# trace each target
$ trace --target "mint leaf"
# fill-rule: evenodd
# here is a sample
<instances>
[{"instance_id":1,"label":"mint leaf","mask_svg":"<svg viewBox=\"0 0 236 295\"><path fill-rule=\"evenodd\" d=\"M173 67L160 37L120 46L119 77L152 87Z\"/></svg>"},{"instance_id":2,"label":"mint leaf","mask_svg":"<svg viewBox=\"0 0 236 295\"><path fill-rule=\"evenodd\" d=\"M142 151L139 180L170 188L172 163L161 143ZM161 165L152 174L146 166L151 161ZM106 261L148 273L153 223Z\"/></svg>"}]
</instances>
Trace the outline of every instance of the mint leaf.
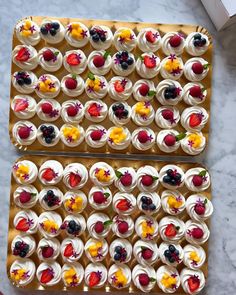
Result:
<instances>
[{"instance_id":1,"label":"mint leaf","mask_svg":"<svg viewBox=\"0 0 236 295\"><path fill-rule=\"evenodd\" d=\"M106 227L112 224L113 223L112 220L108 220L103 223L104 225L104 227Z\"/></svg>"},{"instance_id":2,"label":"mint leaf","mask_svg":"<svg viewBox=\"0 0 236 295\"><path fill-rule=\"evenodd\" d=\"M202 170L199 174L199 176L204 177L206 176L207 171L206 170Z\"/></svg>"},{"instance_id":3,"label":"mint leaf","mask_svg":"<svg viewBox=\"0 0 236 295\"><path fill-rule=\"evenodd\" d=\"M208 68L210 64L208 63L202 66L204 67L202 68L207 69Z\"/></svg>"},{"instance_id":4,"label":"mint leaf","mask_svg":"<svg viewBox=\"0 0 236 295\"><path fill-rule=\"evenodd\" d=\"M159 178L155 176L152 176L153 180L158 180Z\"/></svg>"},{"instance_id":5,"label":"mint leaf","mask_svg":"<svg viewBox=\"0 0 236 295\"><path fill-rule=\"evenodd\" d=\"M180 133L176 136L175 137L177 141L179 141L183 139L184 137L185 139L186 133Z\"/></svg>"},{"instance_id":6,"label":"mint leaf","mask_svg":"<svg viewBox=\"0 0 236 295\"><path fill-rule=\"evenodd\" d=\"M141 246L141 250L145 250L148 249L147 247L143 246Z\"/></svg>"},{"instance_id":7,"label":"mint leaf","mask_svg":"<svg viewBox=\"0 0 236 295\"><path fill-rule=\"evenodd\" d=\"M116 170L115 169L115 173L118 179L120 179L123 175L120 171Z\"/></svg>"},{"instance_id":8,"label":"mint leaf","mask_svg":"<svg viewBox=\"0 0 236 295\"><path fill-rule=\"evenodd\" d=\"M109 193L104 193L104 195L107 199L110 195Z\"/></svg>"},{"instance_id":9,"label":"mint leaf","mask_svg":"<svg viewBox=\"0 0 236 295\"><path fill-rule=\"evenodd\" d=\"M91 71L88 75L88 78L91 80L95 80L95 77L93 73L92 75Z\"/></svg>"},{"instance_id":10,"label":"mint leaf","mask_svg":"<svg viewBox=\"0 0 236 295\"><path fill-rule=\"evenodd\" d=\"M155 282L157 280L155 278L151 277L150 278L150 282Z\"/></svg>"},{"instance_id":11,"label":"mint leaf","mask_svg":"<svg viewBox=\"0 0 236 295\"><path fill-rule=\"evenodd\" d=\"M151 89L148 93L148 96L154 96L156 93L156 91L152 90Z\"/></svg>"},{"instance_id":12,"label":"mint leaf","mask_svg":"<svg viewBox=\"0 0 236 295\"><path fill-rule=\"evenodd\" d=\"M76 79L76 75L74 74L72 74L72 77L75 81Z\"/></svg>"},{"instance_id":13,"label":"mint leaf","mask_svg":"<svg viewBox=\"0 0 236 295\"><path fill-rule=\"evenodd\" d=\"M53 54L56 56L59 54L59 51L58 51Z\"/></svg>"},{"instance_id":14,"label":"mint leaf","mask_svg":"<svg viewBox=\"0 0 236 295\"><path fill-rule=\"evenodd\" d=\"M110 55L112 54L108 51L105 51L104 55L103 56L105 59L106 60L109 55Z\"/></svg>"},{"instance_id":15,"label":"mint leaf","mask_svg":"<svg viewBox=\"0 0 236 295\"><path fill-rule=\"evenodd\" d=\"M206 198L204 201L205 206L207 204L208 200Z\"/></svg>"}]
</instances>

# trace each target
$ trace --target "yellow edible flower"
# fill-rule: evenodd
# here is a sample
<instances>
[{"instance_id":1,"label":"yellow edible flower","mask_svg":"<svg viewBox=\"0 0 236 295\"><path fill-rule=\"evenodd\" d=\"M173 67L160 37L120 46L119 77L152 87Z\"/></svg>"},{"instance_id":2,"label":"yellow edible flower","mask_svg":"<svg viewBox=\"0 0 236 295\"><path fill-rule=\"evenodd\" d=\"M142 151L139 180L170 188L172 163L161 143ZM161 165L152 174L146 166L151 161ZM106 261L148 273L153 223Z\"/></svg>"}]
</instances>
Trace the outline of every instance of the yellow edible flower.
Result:
<instances>
[{"instance_id":1,"label":"yellow edible flower","mask_svg":"<svg viewBox=\"0 0 236 295\"><path fill-rule=\"evenodd\" d=\"M189 256L190 260L194 261L195 262L200 262L200 258L197 253L198 252L193 251L191 252L190 252Z\"/></svg>"},{"instance_id":2,"label":"yellow edible flower","mask_svg":"<svg viewBox=\"0 0 236 295\"><path fill-rule=\"evenodd\" d=\"M83 31L84 33L84 31L80 25L81 24L76 23L72 23L71 26L71 30L70 32L72 37L78 40L80 40L84 38Z\"/></svg>"},{"instance_id":3,"label":"yellow edible flower","mask_svg":"<svg viewBox=\"0 0 236 295\"><path fill-rule=\"evenodd\" d=\"M180 208L183 203L183 201L181 200L177 200L174 196L170 195L171 196L168 196L167 202L170 208Z\"/></svg>"},{"instance_id":4,"label":"yellow edible flower","mask_svg":"<svg viewBox=\"0 0 236 295\"><path fill-rule=\"evenodd\" d=\"M93 257L97 257L98 256L98 252L100 248L101 249L103 245L101 241L99 241L95 243L88 248L88 250L91 256Z\"/></svg>"},{"instance_id":5,"label":"yellow edible flower","mask_svg":"<svg viewBox=\"0 0 236 295\"><path fill-rule=\"evenodd\" d=\"M169 72L170 73L179 69L181 69L181 65L178 59L168 59L165 64L164 66L165 70Z\"/></svg>"},{"instance_id":6,"label":"yellow edible flower","mask_svg":"<svg viewBox=\"0 0 236 295\"><path fill-rule=\"evenodd\" d=\"M101 182L106 182L110 180L111 176L107 173L106 172L104 169L98 169L98 171L96 171L95 175L97 179Z\"/></svg>"},{"instance_id":7,"label":"yellow edible flower","mask_svg":"<svg viewBox=\"0 0 236 295\"><path fill-rule=\"evenodd\" d=\"M16 172L16 174L17 178L24 179L25 179L25 176L29 174L29 167L25 165L21 164L20 164L17 169Z\"/></svg>"},{"instance_id":8,"label":"yellow edible flower","mask_svg":"<svg viewBox=\"0 0 236 295\"><path fill-rule=\"evenodd\" d=\"M64 127L62 131L64 136L66 137L64 138L69 138L71 142L72 141L77 141L80 137L80 132L78 128L73 126L69 127Z\"/></svg>"},{"instance_id":9,"label":"yellow edible flower","mask_svg":"<svg viewBox=\"0 0 236 295\"><path fill-rule=\"evenodd\" d=\"M32 27L32 24L30 20L26 20L24 24L21 29L22 29L20 33L21 33L21 35L25 37L29 37L33 32L30 28Z\"/></svg>"},{"instance_id":10,"label":"yellow edible flower","mask_svg":"<svg viewBox=\"0 0 236 295\"><path fill-rule=\"evenodd\" d=\"M119 285L125 286L127 283L127 279L122 270L120 269L118 269L115 273L114 275L116 279L114 283L114 284L118 286Z\"/></svg>"},{"instance_id":11,"label":"yellow edible flower","mask_svg":"<svg viewBox=\"0 0 236 295\"><path fill-rule=\"evenodd\" d=\"M40 81L38 85L38 87L40 91L45 93L46 92L55 92L56 90L56 89L53 82L49 79L47 77L44 81Z\"/></svg>"},{"instance_id":12,"label":"yellow edible flower","mask_svg":"<svg viewBox=\"0 0 236 295\"><path fill-rule=\"evenodd\" d=\"M43 228L46 232L50 233L51 232L59 230L58 229L58 227L57 223L52 220L46 220L44 221L43 222Z\"/></svg>"},{"instance_id":13,"label":"yellow edible flower","mask_svg":"<svg viewBox=\"0 0 236 295\"><path fill-rule=\"evenodd\" d=\"M142 225L142 237L147 238L145 237L152 236L154 233L154 226L150 224L146 221L143 221L141 225Z\"/></svg>"},{"instance_id":14,"label":"yellow edible flower","mask_svg":"<svg viewBox=\"0 0 236 295\"><path fill-rule=\"evenodd\" d=\"M188 136L188 141L191 142L191 146L194 148L196 148L200 147L201 143L202 143L202 139L201 136L195 133L193 133Z\"/></svg>"},{"instance_id":15,"label":"yellow edible flower","mask_svg":"<svg viewBox=\"0 0 236 295\"><path fill-rule=\"evenodd\" d=\"M177 280L176 278L169 275L170 274L165 273L162 278L161 281L161 283L164 287L169 288L173 288L174 285L176 285Z\"/></svg>"},{"instance_id":16,"label":"yellow edible flower","mask_svg":"<svg viewBox=\"0 0 236 295\"><path fill-rule=\"evenodd\" d=\"M147 116L149 115L151 110L150 110L149 106L148 108L145 102L138 102L135 107L135 112L141 116Z\"/></svg>"},{"instance_id":17,"label":"yellow edible flower","mask_svg":"<svg viewBox=\"0 0 236 295\"><path fill-rule=\"evenodd\" d=\"M10 275L12 280L16 282L18 282L23 279L24 279L24 277L27 272L25 269L18 269L14 271L12 271Z\"/></svg>"},{"instance_id":18,"label":"yellow edible flower","mask_svg":"<svg viewBox=\"0 0 236 295\"><path fill-rule=\"evenodd\" d=\"M68 269L66 272L65 270L64 276L64 280L65 280L67 285L69 286L73 285L77 285L79 282L79 277L78 277L76 272L74 268L72 268Z\"/></svg>"},{"instance_id":19,"label":"yellow edible flower","mask_svg":"<svg viewBox=\"0 0 236 295\"><path fill-rule=\"evenodd\" d=\"M116 144L123 142L125 141L123 140L125 140L127 136L124 132L122 127L115 127L115 129L114 127L110 133L110 140L111 138L113 143L114 142Z\"/></svg>"},{"instance_id":20,"label":"yellow edible flower","mask_svg":"<svg viewBox=\"0 0 236 295\"><path fill-rule=\"evenodd\" d=\"M83 198L79 196L76 196L70 199L66 200L65 205L65 207L69 210L73 212L78 212L82 209L83 203Z\"/></svg>"},{"instance_id":21,"label":"yellow edible flower","mask_svg":"<svg viewBox=\"0 0 236 295\"><path fill-rule=\"evenodd\" d=\"M101 88L100 84L100 80L97 78L93 79L95 80L89 79L88 79L86 83L87 85L87 86L91 87L94 91L98 92Z\"/></svg>"}]
</instances>

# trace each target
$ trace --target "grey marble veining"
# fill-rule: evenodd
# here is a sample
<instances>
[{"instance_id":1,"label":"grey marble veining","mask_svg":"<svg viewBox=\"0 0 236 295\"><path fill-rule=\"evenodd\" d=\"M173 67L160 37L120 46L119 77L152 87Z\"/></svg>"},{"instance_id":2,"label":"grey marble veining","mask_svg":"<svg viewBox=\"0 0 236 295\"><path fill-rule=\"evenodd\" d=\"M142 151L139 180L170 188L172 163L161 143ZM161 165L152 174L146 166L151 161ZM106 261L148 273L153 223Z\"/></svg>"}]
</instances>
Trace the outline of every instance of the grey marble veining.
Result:
<instances>
[{"instance_id":1,"label":"grey marble veining","mask_svg":"<svg viewBox=\"0 0 236 295\"><path fill-rule=\"evenodd\" d=\"M6 295L24 293L12 287L8 281L5 269L7 245L8 215L10 179L10 171L12 163L19 155L9 142L8 131L8 120L10 73L11 39L13 27L18 19L27 15L43 15L109 19L170 23L188 23L199 24L208 28L214 38L214 63L213 86L211 113L211 132L210 145L204 161L211 171L213 187L213 202L215 209L211 224L210 252L209 261L209 277L207 286L202 293L206 295L236 295L236 234L236 164L236 139L235 134L236 118L235 114L236 110L236 27L232 27L220 33L216 31L199 0L111 0L80 0L76 1L68 0L33 1L23 0L13 0L5 1L1 0L0 5L0 45L0 96L1 100L0 107L0 185L1 189L0 240L0 290ZM39 294L36 292L30 292L27 294Z\"/></svg>"}]
</instances>

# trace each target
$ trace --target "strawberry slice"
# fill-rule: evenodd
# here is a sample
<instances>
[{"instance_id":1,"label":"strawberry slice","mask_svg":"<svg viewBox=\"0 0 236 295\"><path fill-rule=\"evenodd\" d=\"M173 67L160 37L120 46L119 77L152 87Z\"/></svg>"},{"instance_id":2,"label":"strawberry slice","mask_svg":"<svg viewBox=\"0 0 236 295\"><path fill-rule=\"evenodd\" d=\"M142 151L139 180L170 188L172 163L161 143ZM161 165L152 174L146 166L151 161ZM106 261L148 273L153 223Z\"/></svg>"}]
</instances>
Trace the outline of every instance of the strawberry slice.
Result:
<instances>
[{"instance_id":1,"label":"strawberry slice","mask_svg":"<svg viewBox=\"0 0 236 295\"><path fill-rule=\"evenodd\" d=\"M168 224L165 230L165 232L164 232L167 237L175 237L179 228L175 226L175 225L171 223L172 224Z\"/></svg>"},{"instance_id":2,"label":"strawberry slice","mask_svg":"<svg viewBox=\"0 0 236 295\"><path fill-rule=\"evenodd\" d=\"M68 244L67 245L64 251L64 256L67 257L71 257L73 254L74 249L72 244L70 243Z\"/></svg>"},{"instance_id":3,"label":"strawberry slice","mask_svg":"<svg viewBox=\"0 0 236 295\"><path fill-rule=\"evenodd\" d=\"M80 60L77 55L78 54L72 53L68 55L66 60L68 64L72 66L76 66L80 64Z\"/></svg>"},{"instance_id":4,"label":"strawberry slice","mask_svg":"<svg viewBox=\"0 0 236 295\"><path fill-rule=\"evenodd\" d=\"M55 177L55 173L53 169L49 168L45 169L45 170L42 175L42 178L47 181L52 181Z\"/></svg>"},{"instance_id":5,"label":"strawberry slice","mask_svg":"<svg viewBox=\"0 0 236 295\"><path fill-rule=\"evenodd\" d=\"M30 226L27 219L26 218L22 218L22 220L21 218L16 226L16 229L20 231L27 232L29 230Z\"/></svg>"},{"instance_id":6,"label":"strawberry slice","mask_svg":"<svg viewBox=\"0 0 236 295\"><path fill-rule=\"evenodd\" d=\"M25 62L26 61L30 58L30 54L27 48L26 47L22 47L18 52L16 56L16 60L21 62Z\"/></svg>"},{"instance_id":7,"label":"strawberry slice","mask_svg":"<svg viewBox=\"0 0 236 295\"><path fill-rule=\"evenodd\" d=\"M100 111L97 103L93 103L89 106L88 111L89 114L91 115L89 116L96 117L100 116Z\"/></svg>"},{"instance_id":8,"label":"strawberry slice","mask_svg":"<svg viewBox=\"0 0 236 295\"><path fill-rule=\"evenodd\" d=\"M131 205L129 201L126 199L122 199L117 203L116 208L119 209L121 211L128 211L126 210L130 209Z\"/></svg>"},{"instance_id":9,"label":"strawberry slice","mask_svg":"<svg viewBox=\"0 0 236 295\"><path fill-rule=\"evenodd\" d=\"M101 276L99 272L91 272L89 278L89 286L92 287L97 286L101 279Z\"/></svg>"},{"instance_id":10,"label":"strawberry slice","mask_svg":"<svg viewBox=\"0 0 236 295\"><path fill-rule=\"evenodd\" d=\"M24 99L17 99L16 101L15 99L15 103L14 110L15 112L19 112L23 111L27 109L29 105L28 101Z\"/></svg>"},{"instance_id":11,"label":"strawberry slice","mask_svg":"<svg viewBox=\"0 0 236 295\"><path fill-rule=\"evenodd\" d=\"M124 91L125 88L124 87L121 83L121 81L117 80L119 81L115 81L114 86L114 87L116 91L116 92L120 93Z\"/></svg>"},{"instance_id":12,"label":"strawberry slice","mask_svg":"<svg viewBox=\"0 0 236 295\"><path fill-rule=\"evenodd\" d=\"M71 172L69 176L69 183L71 187L75 187L78 186L81 181L81 176L78 174L74 174L76 173Z\"/></svg>"},{"instance_id":13,"label":"strawberry slice","mask_svg":"<svg viewBox=\"0 0 236 295\"><path fill-rule=\"evenodd\" d=\"M190 115L189 119L189 123L190 127L194 128L195 127L196 127L200 125L202 121L202 117L201 114L195 113L194 113Z\"/></svg>"},{"instance_id":14,"label":"strawberry slice","mask_svg":"<svg viewBox=\"0 0 236 295\"><path fill-rule=\"evenodd\" d=\"M144 56L144 63L147 68L154 68L156 66L156 62L154 58L152 58L149 56Z\"/></svg>"},{"instance_id":15,"label":"strawberry slice","mask_svg":"<svg viewBox=\"0 0 236 295\"><path fill-rule=\"evenodd\" d=\"M189 280L187 280L190 292L192 293L198 290L200 286L200 281L198 277L194 275L191 276L187 279Z\"/></svg>"},{"instance_id":16,"label":"strawberry slice","mask_svg":"<svg viewBox=\"0 0 236 295\"><path fill-rule=\"evenodd\" d=\"M152 31L147 31L145 35L147 41L151 43L154 43L156 39L154 33L153 35Z\"/></svg>"},{"instance_id":17,"label":"strawberry slice","mask_svg":"<svg viewBox=\"0 0 236 295\"><path fill-rule=\"evenodd\" d=\"M42 284L46 284L51 281L54 277L53 271L49 268L48 268L44 270L43 269L42 274L40 280L40 281Z\"/></svg>"}]
</instances>

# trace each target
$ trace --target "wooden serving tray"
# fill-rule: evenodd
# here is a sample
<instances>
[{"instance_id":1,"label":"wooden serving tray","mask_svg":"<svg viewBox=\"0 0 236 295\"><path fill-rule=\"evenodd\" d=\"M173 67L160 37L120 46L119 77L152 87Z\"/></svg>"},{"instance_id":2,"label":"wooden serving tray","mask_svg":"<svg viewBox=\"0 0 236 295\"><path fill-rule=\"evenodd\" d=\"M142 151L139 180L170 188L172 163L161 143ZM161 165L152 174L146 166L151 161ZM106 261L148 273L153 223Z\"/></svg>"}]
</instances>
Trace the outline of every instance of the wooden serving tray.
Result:
<instances>
[{"instance_id":1,"label":"wooden serving tray","mask_svg":"<svg viewBox=\"0 0 236 295\"><path fill-rule=\"evenodd\" d=\"M210 43L209 49L202 57L207 60L210 65L212 64L212 38L207 30L203 27L195 25L169 24L130 22L95 20L91 20L72 18L51 18L52 19L57 19L65 26L74 21L79 21L83 23L89 28L94 25L104 25L109 26L113 33L120 27L128 27L134 30L137 35L141 28L152 27L158 30L161 36L168 32L175 31L187 35L192 32L202 32L208 36ZM13 111L10 108L9 130L11 141L20 150L55 152L69 152L113 154L139 154L162 155L167 155L159 149L156 142L152 148L147 151L141 151L137 149L130 144L128 148L118 151L109 147L107 143L103 148L93 148L88 146L84 140L79 146L72 148L67 146L60 140L58 144L52 147L46 147L41 145L37 140L32 144L28 146L22 146L17 143L12 136L12 129L14 125L19 119L15 116ZM207 90L207 98L201 105L210 115L211 84L212 70L211 65L207 77L201 82ZM50 45L42 39L35 47L37 51L46 46L50 46L59 49L63 54L67 51L75 48L71 47L64 39L61 43ZM53 73L60 81L68 73L62 66L59 70ZM44 122L36 114L33 118L28 120L32 122L37 127ZM61 105L65 100L72 99L65 96L61 90L56 99ZM209 119L202 131L208 145L209 124ZM176 151L168 154L175 156L190 156L183 151L181 147ZM142 78L135 71L127 77L132 80L133 84L138 80ZM99 124L103 126L107 129L115 125L107 118ZM81 48L87 56L94 50L89 42L85 47ZM43 19L51 17L31 16L30 19L40 25ZM83 105L89 99L85 92L77 97ZM183 100L176 105L181 114L184 109L188 106ZM80 124L86 131L88 126L94 123L85 118ZM47 72L39 66L33 71L38 77ZM15 88L11 84L10 93L10 103L14 96L19 94ZM131 132L135 129L139 127L131 120L126 126ZM154 97L151 103L155 111L161 106L157 99ZM149 126L156 134L161 130L154 121ZM20 44L14 30L13 37L12 48ZM114 101L108 95L102 100L107 104L108 108ZM137 47L132 52L136 59L143 53ZM51 123L56 125L59 129L64 124L61 118ZM163 78L159 75L152 79L156 87ZM191 56L184 51L181 57L185 63ZM131 106L137 102L132 95L126 102ZM182 77L178 80L182 86L189 82L182 74ZM180 122L173 128L180 132L185 131ZM80 76L86 81L89 72L88 67ZM12 75L16 71L21 69L12 63L11 71ZM109 81L115 74L111 71L104 76ZM160 48L156 53L162 60L165 56ZM117 51L113 45L108 50L112 55ZM31 96L35 98L36 102L40 102L40 98L34 92Z\"/></svg>"},{"instance_id":2,"label":"wooden serving tray","mask_svg":"<svg viewBox=\"0 0 236 295\"><path fill-rule=\"evenodd\" d=\"M46 161L54 159L60 162L64 167L69 164L75 162L83 164L88 170L95 162L103 161L109 164L115 169L117 169L123 166L128 167L132 167L136 170L140 167L146 165L151 165L159 171L165 164L174 164L182 168L184 172L190 168L199 167L203 167L205 169L201 164L195 163L175 163L156 161L132 160L109 159L97 158L62 157L56 156L29 155L20 158L15 162L22 160L29 160L35 163L38 168ZM11 251L11 243L14 238L19 232L14 228L13 219L17 212L23 209L17 207L15 203L14 204L13 194L18 185L13 176L11 179L10 206L8 243L7 272L11 282L9 271L11 265L16 258ZM78 291L98 291L95 289L90 289L83 281L78 287L72 288L66 288L62 282L52 287L44 287L40 285L36 277L29 285L22 288L29 290L29 289L38 290L48 290L67 291L71 290ZM202 245L202 246L206 252L207 259L201 269L207 279L208 274L208 242ZM88 204L87 206L81 214L87 219L91 214L97 212L97 211ZM161 209L152 216L158 221L163 217L169 215ZM115 214L111 205L107 208L99 211L107 214L111 219ZM81 190L87 195L93 185L90 178L87 183ZM192 193L184 186L178 189L184 196L186 200ZM119 292L127 292L132 293L141 291L136 288L132 282L130 288L123 289ZM107 282L99 291L113 292L118 290L112 288ZM102 263L108 268L113 264L108 253ZM35 211L38 216L40 214L45 210L37 203L31 210ZM176 217L186 221L191 218L187 215L186 209ZM38 178L33 184L39 192L44 187ZM140 239L135 232L128 239L132 245L139 239ZM206 198L211 200L211 186L203 192L201 192ZM61 215L62 219L68 214L63 207L61 207L55 211ZM56 186L64 193L68 190L61 180ZM36 267L40 264L40 260L35 252L30 258L35 262ZM89 262L85 254L78 261L85 267ZM87 230L80 236L84 243L89 239L89 234ZM132 255L132 259L126 264L132 269L137 262ZM106 239L109 245L114 239L117 238L112 232ZM134 220L140 215L144 214L138 210L130 215ZM156 283L154 289L150 292L155 294L159 293L164 294L158 287ZM113 195L119 190L112 183L109 187ZM37 244L42 237L41 234L38 232L33 235ZM165 188L159 183L156 192L160 195ZM159 259L153 266L155 270L163 264ZM60 242L66 237L66 233L61 233L57 238ZM185 246L187 243L184 237L179 242L180 246ZM162 240L159 236L153 240L156 241L158 246L159 246ZM185 294L180 286L175 294ZM132 193L136 196L140 190L136 187ZM63 263L60 254L57 260L62 267ZM183 262L177 266L179 272L184 266ZM209 228L210 222L209 220L205 222Z\"/></svg>"}]
</instances>

